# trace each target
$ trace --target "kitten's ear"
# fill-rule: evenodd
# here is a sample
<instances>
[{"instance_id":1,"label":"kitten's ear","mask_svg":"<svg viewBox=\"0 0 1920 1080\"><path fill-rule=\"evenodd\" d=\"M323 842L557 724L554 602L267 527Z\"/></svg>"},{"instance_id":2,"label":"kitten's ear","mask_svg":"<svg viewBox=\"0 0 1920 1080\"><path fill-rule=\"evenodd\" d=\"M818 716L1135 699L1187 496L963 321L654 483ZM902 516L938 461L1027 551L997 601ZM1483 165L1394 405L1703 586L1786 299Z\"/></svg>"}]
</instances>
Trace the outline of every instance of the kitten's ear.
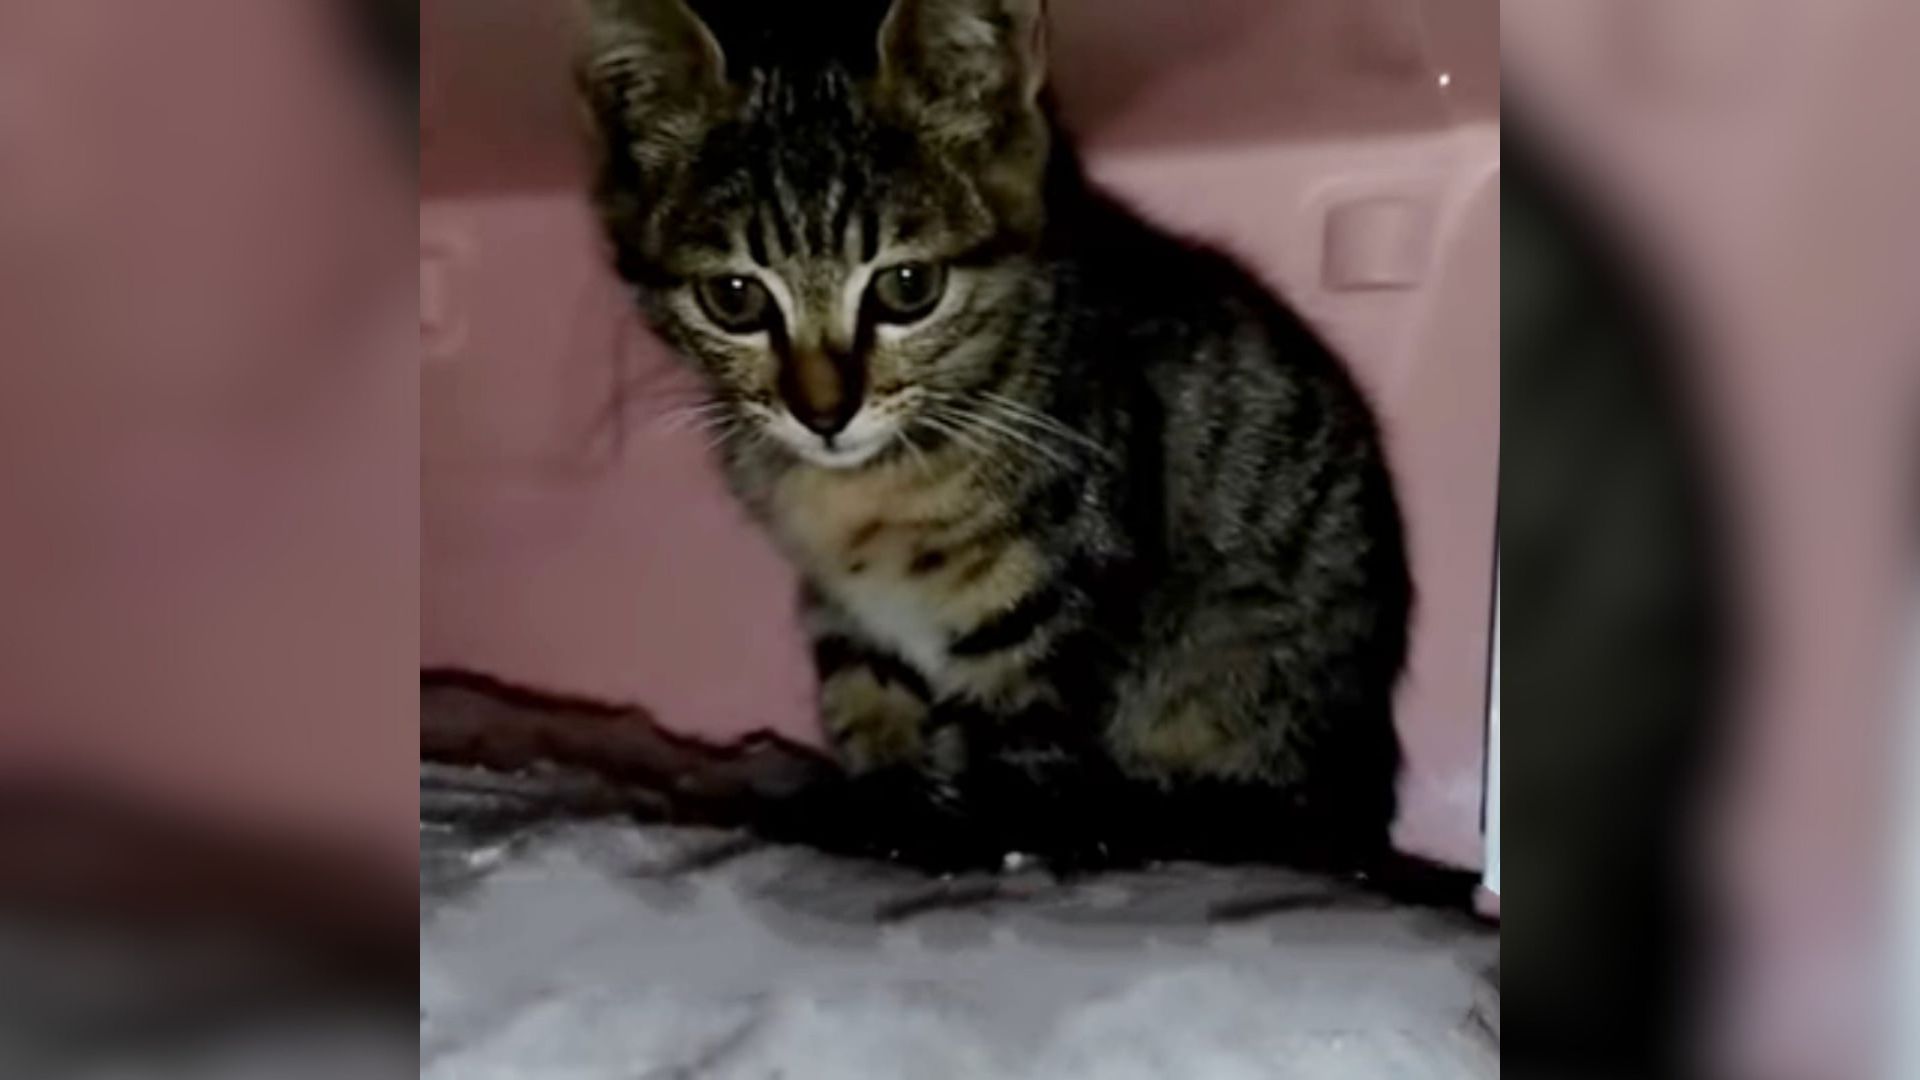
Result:
<instances>
[{"instance_id":1,"label":"kitten's ear","mask_svg":"<svg viewBox=\"0 0 1920 1080\"><path fill-rule=\"evenodd\" d=\"M1040 98L1046 79L1045 0L894 0L878 35L880 99L909 120L926 138L973 152L991 185L1022 201L1037 202L1049 136Z\"/></svg>"},{"instance_id":2,"label":"kitten's ear","mask_svg":"<svg viewBox=\"0 0 1920 1080\"><path fill-rule=\"evenodd\" d=\"M882 90L892 101L965 128L985 124L995 113L1038 108L1038 97L1046 78L1044 0L894 0L881 28L878 48Z\"/></svg>"},{"instance_id":3,"label":"kitten's ear","mask_svg":"<svg viewBox=\"0 0 1920 1080\"><path fill-rule=\"evenodd\" d=\"M587 0L587 40L577 68L577 80L602 140L619 142L643 170L673 164L691 153L728 97L725 56L715 35L684 0Z\"/></svg>"}]
</instances>

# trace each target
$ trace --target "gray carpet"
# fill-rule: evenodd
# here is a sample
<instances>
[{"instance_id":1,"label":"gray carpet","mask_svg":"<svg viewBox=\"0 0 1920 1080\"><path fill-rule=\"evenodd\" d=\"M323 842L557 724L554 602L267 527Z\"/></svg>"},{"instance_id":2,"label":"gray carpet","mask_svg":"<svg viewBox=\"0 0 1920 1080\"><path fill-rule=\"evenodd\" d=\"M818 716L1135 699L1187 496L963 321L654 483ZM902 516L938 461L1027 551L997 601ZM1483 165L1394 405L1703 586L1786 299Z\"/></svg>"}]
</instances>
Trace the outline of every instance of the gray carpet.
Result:
<instances>
[{"instance_id":1,"label":"gray carpet","mask_svg":"<svg viewBox=\"0 0 1920 1080\"><path fill-rule=\"evenodd\" d=\"M421 943L421 1075L466 1080L518 1077L642 1080L973 1080L1234 1080L1498 1076L1497 935L1453 914L1393 907L1348 887L1279 869L1170 866L1064 882L1017 864L1002 874L930 879L910 870L763 844L729 831L557 818L544 805L552 780L431 767L423 784Z\"/></svg>"}]
</instances>

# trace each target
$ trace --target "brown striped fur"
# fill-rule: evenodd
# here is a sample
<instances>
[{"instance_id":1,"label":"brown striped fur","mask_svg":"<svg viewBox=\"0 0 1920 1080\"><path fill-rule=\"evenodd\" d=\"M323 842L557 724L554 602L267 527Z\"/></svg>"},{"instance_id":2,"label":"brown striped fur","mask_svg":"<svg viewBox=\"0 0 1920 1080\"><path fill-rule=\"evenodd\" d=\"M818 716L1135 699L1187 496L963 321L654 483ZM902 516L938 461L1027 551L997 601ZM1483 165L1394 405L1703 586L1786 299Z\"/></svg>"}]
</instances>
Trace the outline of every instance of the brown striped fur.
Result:
<instances>
[{"instance_id":1,"label":"brown striped fur","mask_svg":"<svg viewBox=\"0 0 1920 1080\"><path fill-rule=\"evenodd\" d=\"M823 723L851 768L923 780L932 800L998 818L1025 844L1077 843L1124 828L1172 829L1173 807L1200 789L1261 798L1278 835L1357 853L1384 844L1398 760L1389 704L1403 656L1410 594L1392 485L1368 407L1338 362L1298 318L1228 257L1158 231L1089 184L1044 104L1040 0L913 0L835 5L669 0L593 0L597 26L580 71L600 150L597 195L615 261L651 322L705 379L718 448L731 486L800 570L822 688ZM765 315L743 326L702 305L711 287L764 290ZM1142 811L1132 818L1093 809L1112 792Z\"/></svg>"}]
</instances>

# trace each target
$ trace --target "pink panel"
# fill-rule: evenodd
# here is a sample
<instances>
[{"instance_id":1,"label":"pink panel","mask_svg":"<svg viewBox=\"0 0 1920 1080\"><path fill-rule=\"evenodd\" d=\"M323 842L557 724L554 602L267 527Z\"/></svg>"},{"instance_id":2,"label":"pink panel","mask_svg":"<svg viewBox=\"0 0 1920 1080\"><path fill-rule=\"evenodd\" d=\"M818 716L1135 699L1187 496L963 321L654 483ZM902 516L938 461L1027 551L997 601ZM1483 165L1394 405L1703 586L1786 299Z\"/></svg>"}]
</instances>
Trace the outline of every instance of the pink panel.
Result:
<instances>
[{"instance_id":1,"label":"pink panel","mask_svg":"<svg viewBox=\"0 0 1920 1080\"><path fill-rule=\"evenodd\" d=\"M810 673L793 627L794 581L724 492L699 436L670 415L694 399L660 346L640 331L601 261L597 228L577 194L560 192L428 205L422 216L425 242L468 252L445 267L445 318L464 327L461 347L428 361L424 378L423 663L473 666L540 685L647 703L676 726L720 739L767 727L812 739ZM617 380L628 382L629 408L611 413Z\"/></svg>"}]
</instances>

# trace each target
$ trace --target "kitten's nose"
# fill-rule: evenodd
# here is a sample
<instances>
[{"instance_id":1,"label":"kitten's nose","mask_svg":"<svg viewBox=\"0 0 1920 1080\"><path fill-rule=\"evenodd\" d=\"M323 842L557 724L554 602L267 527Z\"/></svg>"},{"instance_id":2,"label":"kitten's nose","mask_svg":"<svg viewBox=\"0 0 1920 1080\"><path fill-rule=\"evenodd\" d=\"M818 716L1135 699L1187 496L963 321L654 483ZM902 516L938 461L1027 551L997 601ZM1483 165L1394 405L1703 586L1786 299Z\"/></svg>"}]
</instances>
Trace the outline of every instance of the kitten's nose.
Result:
<instances>
[{"instance_id":1,"label":"kitten's nose","mask_svg":"<svg viewBox=\"0 0 1920 1080\"><path fill-rule=\"evenodd\" d=\"M851 407L841 407L829 412L812 412L795 409L793 414L803 425L825 439L830 440L847 426L857 409L858 402L854 402Z\"/></svg>"},{"instance_id":2,"label":"kitten's nose","mask_svg":"<svg viewBox=\"0 0 1920 1080\"><path fill-rule=\"evenodd\" d=\"M830 438L846 427L861 405L864 392L864 374L855 358L822 350L805 350L796 352L782 368L779 380L779 391L789 410L800 423L823 438Z\"/></svg>"}]
</instances>

